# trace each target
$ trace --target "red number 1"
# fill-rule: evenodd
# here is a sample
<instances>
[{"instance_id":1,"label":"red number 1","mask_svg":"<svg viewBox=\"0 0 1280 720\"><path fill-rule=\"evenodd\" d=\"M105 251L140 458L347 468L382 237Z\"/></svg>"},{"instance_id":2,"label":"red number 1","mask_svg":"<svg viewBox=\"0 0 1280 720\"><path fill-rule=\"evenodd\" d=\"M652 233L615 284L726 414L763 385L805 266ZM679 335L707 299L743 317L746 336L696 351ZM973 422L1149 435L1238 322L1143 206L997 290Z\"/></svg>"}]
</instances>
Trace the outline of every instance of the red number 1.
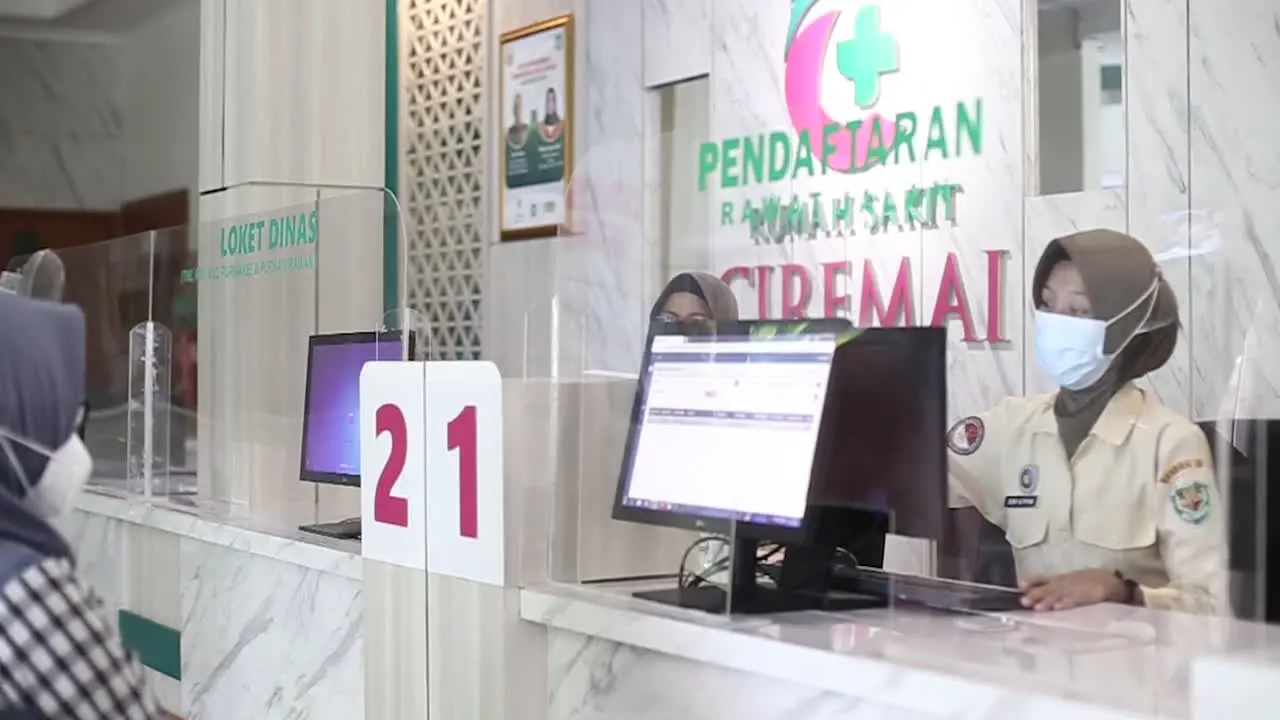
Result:
<instances>
[{"instance_id":1,"label":"red number 1","mask_svg":"<svg viewBox=\"0 0 1280 720\"><path fill-rule=\"evenodd\" d=\"M478 538L478 503L476 406L468 405L447 425L447 437L449 451L457 450L459 459L459 532L462 537L471 538Z\"/></svg>"},{"instance_id":2,"label":"red number 1","mask_svg":"<svg viewBox=\"0 0 1280 720\"><path fill-rule=\"evenodd\" d=\"M391 404L384 404L377 409L375 417L377 437L389 432L391 438L391 451L377 481L374 502L374 521L402 527L408 526L408 507L406 498L392 495L392 491L405 466L407 453L407 430L405 417L398 406Z\"/></svg>"}]
</instances>

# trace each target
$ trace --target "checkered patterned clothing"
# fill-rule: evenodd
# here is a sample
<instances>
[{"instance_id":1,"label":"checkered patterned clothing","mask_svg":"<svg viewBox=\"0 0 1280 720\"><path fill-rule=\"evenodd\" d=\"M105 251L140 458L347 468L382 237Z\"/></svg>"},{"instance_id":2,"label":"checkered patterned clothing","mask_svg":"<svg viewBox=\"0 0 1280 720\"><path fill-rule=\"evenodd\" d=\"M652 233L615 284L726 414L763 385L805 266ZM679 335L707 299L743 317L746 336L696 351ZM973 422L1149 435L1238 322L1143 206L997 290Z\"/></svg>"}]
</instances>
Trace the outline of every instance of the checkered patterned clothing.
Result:
<instances>
[{"instance_id":1,"label":"checkered patterned clothing","mask_svg":"<svg viewBox=\"0 0 1280 720\"><path fill-rule=\"evenodd\" d=\"M147 688L141 665L131 656L93 607L88 589L76 579L72 563L66 558L45 558L10 576L0 588L0 720L9 718L63 720L152 720L161 716Z\"/></svg>"}]
</instances>

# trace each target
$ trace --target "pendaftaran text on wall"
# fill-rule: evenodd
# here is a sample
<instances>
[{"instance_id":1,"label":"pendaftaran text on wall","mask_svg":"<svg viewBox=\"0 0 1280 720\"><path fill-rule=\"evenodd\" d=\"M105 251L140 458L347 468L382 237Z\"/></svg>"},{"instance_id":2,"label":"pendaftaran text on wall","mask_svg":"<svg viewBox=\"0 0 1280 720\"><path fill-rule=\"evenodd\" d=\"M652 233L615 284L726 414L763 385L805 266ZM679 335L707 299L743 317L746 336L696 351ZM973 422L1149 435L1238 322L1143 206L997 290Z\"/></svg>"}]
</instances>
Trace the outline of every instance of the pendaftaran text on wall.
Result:
<instances>
[{"instance_id":1,"label":"pendaftaran text on wall","mask_svg":"<svg viewBox=\"0 0 1280 720\"><path fill-rule=\"evenodd\" d=\"M861 2L797 0L772 6L776 22L767 23L786 35L780 62L789 127L701 143L696 161L699 192L713 196L717 242L741 234L744 249L779 247L781 258L790 244L809 242L828 246L814 254L829 256L830 262L739 264L719 268L721 277L734 286L748 285L758 299L758 317L852 316L861 325L946 325L958 319L965 342L1006 342L1002 319L1004 269L1009 253L999 247L961 253L929 244L929 232L957 227L962 221L965 186L947 177L956 161L979 159L984 151L983 99L960 94L908 110L881 108L882 89L898 82L906 60L893 27L909 22L901 7ZM874 264L868 254L858 252L858 238L922 237L924 257L905 247L894 272L887 257ZM914 284L913 262L925 262L927 275L937 278L935 292L921 291ZM834 119L823 103L834 93L857 110ZM970 297L964 272L985 275L985 293ZM971 308L975 298L986 305L986 327L979 327ZM932 308L917 308L918 298L933 297ZM734 256L731 245L716 256ZM895 168L913 168L919 172L895 172Z\"/></svg>"},{"instance_id":2,"label":"pendaftaran text on wall","mask_svg":"<svg viewBox=\"0 0 1280 720\"><path fill-rule=\"evenodd\" d=\"M759 195L719 203L719 225L743 227L754 244L781 244L794 241L928 229L958 222L958 205L963 185L943 180L897 188L880 187L873 171L878 168L979 156L982 152L982 100L932 107L924 129L916 112L901 112L891 122L876 115L844 124L832 123L814 131L776 131L703 143L698 150L699 192L761 187ZM838 193L778 194L775 188L783 183L845 172L851 188ZM836 170L839 157L849 154L848 147L858 147L849 170Z\"/></svg>"}]
</instances>

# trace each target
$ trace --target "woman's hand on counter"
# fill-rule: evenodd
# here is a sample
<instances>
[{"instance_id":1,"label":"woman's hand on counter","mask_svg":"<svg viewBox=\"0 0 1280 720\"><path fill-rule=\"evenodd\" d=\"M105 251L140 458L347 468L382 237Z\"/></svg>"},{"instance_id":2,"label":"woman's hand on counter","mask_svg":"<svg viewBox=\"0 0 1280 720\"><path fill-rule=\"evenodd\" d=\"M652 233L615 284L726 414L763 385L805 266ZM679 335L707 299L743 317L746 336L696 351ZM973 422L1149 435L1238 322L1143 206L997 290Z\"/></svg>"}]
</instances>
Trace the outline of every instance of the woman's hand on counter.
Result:
<instances>
[{"instance_id":1,"label":"woman's hand on counter","mask_svg":"<svg viewBox=\"0 0 1280 720\"><path fill-rule=\"evenodd\" d=\"M1125 585L1113 571L1101 569L1087 569L1050 577L1038 577L1020 583L1019 588L1023 594L1023 606L1040 611L1063 610L1106 602L1123 602L1125 595Z\"/></svg>"}]
</instances>

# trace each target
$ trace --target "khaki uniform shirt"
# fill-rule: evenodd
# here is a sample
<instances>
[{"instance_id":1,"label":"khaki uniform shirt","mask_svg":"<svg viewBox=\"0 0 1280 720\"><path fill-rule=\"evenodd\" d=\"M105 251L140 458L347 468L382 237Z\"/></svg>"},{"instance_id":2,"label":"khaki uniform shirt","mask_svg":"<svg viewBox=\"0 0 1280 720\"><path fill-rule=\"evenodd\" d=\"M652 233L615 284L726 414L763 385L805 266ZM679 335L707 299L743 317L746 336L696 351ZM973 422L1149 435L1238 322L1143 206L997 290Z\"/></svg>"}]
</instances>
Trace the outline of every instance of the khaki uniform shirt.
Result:
<instances>
[{"instance_id":1,"label":"khaki uniform shirt","mask_svg":"<svg viewBox=\"0 0 1280 720\"><path fill-rule=\"evenodd\" d=\"M1068 458L1058 434L1052 395L1007 399L986 414L960 420L948 434L951 507L975 507L991 522L1004 530L1012 547L1020 580L1092 568L1117 570L1141 585L1146 606L1202 612L1226 612L1225 584L1227 559L1223 504L1214 477L1208 442L1201 430L1131 383L1116 393L1072 458Z\"/></svg>"}]
</instances>

